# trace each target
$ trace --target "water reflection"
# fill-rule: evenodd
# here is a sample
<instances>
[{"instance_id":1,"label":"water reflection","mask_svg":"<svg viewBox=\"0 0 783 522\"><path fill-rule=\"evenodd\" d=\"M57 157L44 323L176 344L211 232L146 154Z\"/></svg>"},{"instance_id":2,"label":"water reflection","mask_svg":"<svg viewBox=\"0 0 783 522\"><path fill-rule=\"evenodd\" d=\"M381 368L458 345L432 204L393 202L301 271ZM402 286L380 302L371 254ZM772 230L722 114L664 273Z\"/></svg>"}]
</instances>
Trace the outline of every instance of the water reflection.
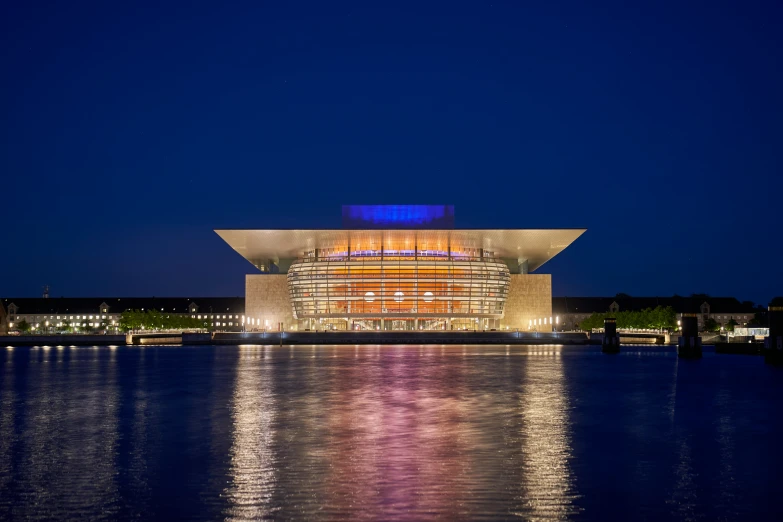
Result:
<instances>
[{"instance_id":1,"label":"water reflection","mask_svg":"<svg viewBox=\"0 0 783 522\"><path fill-rule=\"evenodd\" d=\"M381 383L383 372L380 364L370 364L363 375L350 365L334 365L329 373L329 380L336 388L326 416L328 430L324 435L324 449L330 460L323 482L325 493L323 501L329 506L332 517L348 516L348 506L354 506L352 512L356 520L372 519L381 500L381 491L383 479L381 465L384 455L380 449L384 431L384 412L379 401L384 393ZM354 362L360 357L366 360L368 354L360 354L358 347L352 349ZM380 385L376 389L370 386L371 381Z\"/></svg>"},{"instance_id":2,"label":"water reflection","mask_svg":"<svg viewBox=\"0 0 783 522\"><path fill-rule=\"evenodd\" d=\"M0 498L5 497L5 501L0 500L0 520L10 520L12 511L10 499L12 492L14 470L13 455L17 439L17 427L16 412L17 402L15 386L14 349L8 348L0 355L5 359L0 370Z\"/></svg>"},{"instance_id":3,"label":"water reflection","mask_svg":"<svg viewBox=\"0 0 783 522\"><path fill-rule=\"evenodd\" d=\"M273 449L274 437L275 403L272 376L272 366L269 362L271 347L240 347L231 411L233 426L230 454L231 464L229 472L230 484L225 493L229 506L226 513L228 519L266 519L272 512L272 495L275 485L275 458Z\"/></svg>"},{"instance_id":4,"label":"water reflection","mask_svg":"<svg viewBox=\"0 0 783 522\"><path fill-rule=\"evenodd\" d=\"M132 363L135 367L135 372L128 375L128 382L134 385L124 390L126 403L131 417L129 429L130 434L128 443L127 468L124 473L127 477L127 496L130 500L127 510L136 518L141 518L149 508L152 491L149 483L149 479L155 460L152 455L155 448L155 434L151 433L157 421L157 402L150 392L148 382L148 374L146 366L148 351L144 346L136 349L128 355L128 365Z\"/></svg>"},{"instance_id":5,"label":"water reflection","mask_svg":"<svg viewBox=\"0 0 783 522\"><path fill-rule=\"evenodd\" d=\"M569 396L559 355L553 350L534 354L547 359L547 365L529 364L518 357L506 359L507 351L487 354L468 347L376 348L325 347L289 351L276 370L258 353L242 349L233 402L234 435L229 514L239 517L268 515L270 507L280 506L279 517L287 518L291 503L314 519L376 519L393 520L435 518L449 520L475 519L487 515L485 502L505 504L511 512L538 519L561 519L580 511L573 504L577 496L570 468ZM513 376L493 390L484 389L501 367ZM499 469L504 468L522 484L515 495ZM285 406L276 406L275 396L286 396ZM484 369L476 357L488 358L489 366ZM280 489L287 494L283 503Z\"/></svg>"},{"instance_id":6,"label":"water reflection","mask_svg":"<svg viewBox=\"0 0 783 522\"><path fill-rule=\"evenodd\" d=\"M671 517L684 521L700 520L705 518L705 507L699 504L697 477L694 462L694 446L703 445L703 441L697 439L692 431L683 429L685 417L693 414L695 403L700 408L704 406L701 402L703 398L703 391L694 385L690 377L693 370L693 361L685 361L681 363L678 359L675 364L672 413L673 419L671 438L674 445L672 449L675 455L673 466L673 473L670 479L671 483L671 490L670 497L667 501L671 508Z\"/></svg>"},{"instance_id":7,"label":"water reflection","mask_svg":"<svg viewBox=\"0 0 783 522\"><path fill-rule=\"evenodd\" d=\"M527 364L520 397L520 406L523 418L523 446L524 494L520 501L524 504L517 514L531 519L552 519L563 520L580 511L573 503L578 497L569 465L571 457L571 437L569 421L569 393L565 383L562 358L558 352L537 364Z\"/></svg>"},{"instance_id":8,"label":"water reflection","mask_svg":"<svg viewBox=\"0 0 783 522\"><path fill-rule=\"evenodd\" d=\"M726 518L736 518L738 514L736 510L736 494L738 487L734 462L735 456L735 423L732 413L733 406L730 392L724 385L726 379L722 379L721 387L715 398L715 408L717 416L716 432L719 449L719 460L720 464L718 486L719 491L716 500L717 507L724 512Z\"/></svg>"},{"instance_id":9,"label":"water reflection","mask_svg":"<svg viewBox=\"0 0 783 522\"><path fill-rule=\"evenodd\" d=\"M31 391L25 409L25 422L19 481L21 497L30 501L22 504L21 517L39 519L51 516L51 510L55 505L73 512L86 512L96 505L103 506L102 517L111 518L117 496L115 459L117 440L117 392L115 382L116 360L110 353L104 360L92 354L87 360L76 349L60 358L57 351L45 348L34 352L29 368L32 378L28 380Z\"/></svg>"},{"instance_id":10,"label":"water reflection","mask_svg":"<svg viewBox=\"0 0 783 522\"><path fill-rule=\"evenodd\" d=\"M458 518L462 508L453 498L463 498L469 461L464 458L464 448L471 436L457 397L464 396L462 367L450 372L442 367L421 359L425 351L394 347L380 353L364 354L377 359L369 372L363 372L361 367L342 365L332 368L330 381L335 384L335 395L328 408L326 449L330 462L327 478L325 500L337 517L353 516L363 519L383 518L388 520L435 515L453 520ZM451 389L432 384L445 382L449 376ZM437 493L449 490L452 500Z\"/></svg>"},{"instance_id":11,"label":"water reflection","mask_svg":"<svg viewBox=\"0 0 783 522\"><path fill-rule=\"evenodd\" d=\"M673 515L675 519L690 521L701 517L697 517L695 511L697 507L696 502L697 500L695 478L695 473L693 467L691 447L689 441L682 439L678 443L677 461L674 476L674 487L672 497L669 502L673 507Z\"/></svg>"},{"instance_id":12,"label":"water reflection","mask_svg":"<svg viewBox=\"0 0 783 522\"><path fill-rule=\"evenodd\" d=\"M3 350L0 360L0 519L159 519L391 520L736 519L782 519L783 509L769 492L783 463L782 453L770 450L783 428L770 397L783 395L781 373L770 368L761 374L756 360L740 359L680 361L674 356L647 357L644 353L607 357L600 353L556 347L419 346L415 347L334 346L246 347L48 348Z\"/></svg>"}]
</instances>

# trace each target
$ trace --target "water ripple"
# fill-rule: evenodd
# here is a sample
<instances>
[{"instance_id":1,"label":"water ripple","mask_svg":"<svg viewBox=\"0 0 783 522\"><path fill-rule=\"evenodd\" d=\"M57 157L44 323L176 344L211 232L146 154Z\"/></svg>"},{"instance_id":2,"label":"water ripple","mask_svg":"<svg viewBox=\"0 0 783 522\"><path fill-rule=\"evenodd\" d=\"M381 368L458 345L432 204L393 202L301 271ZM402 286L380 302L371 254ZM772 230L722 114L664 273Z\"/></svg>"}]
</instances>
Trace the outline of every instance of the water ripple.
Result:
<instances>
[{"instance_id":1,"label":"water ripple","mask_svg":"<svg viewBox=\"0 0 783 522\"><path fill-rule=\"evenodd\" d=\"M14 348L0 354L0 519L117 520L450 520L732 520L783 519L783 510L770 491L783 461L776 444L783 427L773 397L783 394L783 375L752 357L706 355L702 361L679 362L673 353L650 347L608 358L596 350L558 347L404 346L235 347L53 348Z\"/></svg>"}]
</instances>

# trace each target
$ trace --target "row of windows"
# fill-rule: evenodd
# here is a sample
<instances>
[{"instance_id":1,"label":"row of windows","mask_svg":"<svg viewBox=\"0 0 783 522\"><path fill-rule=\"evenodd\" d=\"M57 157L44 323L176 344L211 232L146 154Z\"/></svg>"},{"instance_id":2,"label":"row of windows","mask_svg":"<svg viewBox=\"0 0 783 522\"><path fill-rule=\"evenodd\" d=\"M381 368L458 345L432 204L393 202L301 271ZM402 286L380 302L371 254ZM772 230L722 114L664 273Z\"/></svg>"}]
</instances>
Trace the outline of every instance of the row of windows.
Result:
<instances>
[{"instance_id":1,"label":"row of windows","mask_svg":"<svg viewBox=\"0 0 783 522\"><path fill-rule=\"evenodd\" d=\"M51 316L41 315L19 314L19 317L29 317L33 320L39 321L54 320L82 320L91 319L89 320L98 319L115 319L120 316L104 315L83 315L85 316L77 315L76 316L72 315L68 316L64 315L49 315Z\"/></svg>"},{"instance_id":2,"label":"row of windows","mask_svg":"<svg viewBox=\"0 0 783 522\"><path fill-rule=\"evenodd\" d=\"M19 319L27 317L34 321L59 320L90 320L97 319L118 320L120 315L75 315L48 315L15 314L10 314L9 317L13 320ZM224 319L240 319L240 315L229 314L221 316ZM220 313L216 315L214 314L208 315L204 314L203 316L204 320L208 318L212 319L221 317ZM190 317L201 319L203 315L193 315Z\"/></svg>"},{"instance_id":3,"label":"row of windows","mask_svg":"<svg viewBox=\"0 0 783 522\"><path fill-rule=\"evenodd\" d=\"M313 288L290 288L290 295L293 300L306 298L319 301L376 302L386 302L429 303L435 301L467 301L477 298L492 300L504 300L507 293L501 286L489 288L484 287L457 289L442 292L425 291L426 287L418 292L406 292L401 288L396 287L385 292L378 289L372 290L361 289L329 290L324 289L320 291Z\"/></svg>"},{"instance_id":4,"label":"row of windows","mask_svg":"<svg viewBox=\"0 0 783 522\"><path fill-rule=\"evenodd\" d=\"M302 260L307 261L321 261L330 259L339 260L344 260L360 258L378 258L382 257L392 259L410 259L419 258L446 259L450 258L470 260L491 259L495 257L494 252L477 248L462 248L450 251L439 248L435 245L419 245L413 248L408 242L408 246L401 245L397 246L393 244L382 248L374 248L368 245L366 247L356 246L350 249L350 254L345 246L333 248L324 248L316 250L311 250L304 253Z\"/></svg>"},{"instance_id":5,"label":"row of windows","mask_svg":"<svg viewBox=\"0 0 783 522\"><path fill-rule=\"evenodd\" d=\"M100 327L104 325L101 323L86 322L82 323L71 324L70 326L80 327L78 326L84 327L88 326L93 327ZM224 323L218 322L211 322L212 326L234 326L233 322ZM65 323L58 322L56 325L54 324L50 326L54 327L63 327ZM33 325L37 328L45 325L38 324ZM237 321L237 326L241 325ZM13 323L10 324L13 326Z\"/></svg>"},{"instance_id":6,"label":"row of windows","mask_svg":"<svg viewBox=\"0 0 783 522\"><path fill-rule=\"evenodd\" d=\"M381 305L375 306L364 304L351 307L339 302L313 302L311 303L298 303L295 308L297 318L301 318L324 315L349 316L378 316L390 314L414 314L422 316L434 315L443 316L468 314L473 315L501 315L503 311L503 302L497 302L470 303L466 302L444 302L424 307L411 306Z\"/></svg>"},{"instance_id":7,"label":"row of windows","mask_svg":"<svg viewBox=\"0 0 783 522\"><path fill-rule=\"evenodd\" d=\"M296 261L297 271L328 271L332 270L355 271L360 272L373 270L377 272L382 269L386 271L427 271L440 272L444 270L482 270L493 269L497 271L508 271L507 267L504 263L468 261L462 262L453 260L449 262L430 262L407 260L378 260L373 262L365 261L318 261L308 262Z\"/></svg>"}]
</instances>

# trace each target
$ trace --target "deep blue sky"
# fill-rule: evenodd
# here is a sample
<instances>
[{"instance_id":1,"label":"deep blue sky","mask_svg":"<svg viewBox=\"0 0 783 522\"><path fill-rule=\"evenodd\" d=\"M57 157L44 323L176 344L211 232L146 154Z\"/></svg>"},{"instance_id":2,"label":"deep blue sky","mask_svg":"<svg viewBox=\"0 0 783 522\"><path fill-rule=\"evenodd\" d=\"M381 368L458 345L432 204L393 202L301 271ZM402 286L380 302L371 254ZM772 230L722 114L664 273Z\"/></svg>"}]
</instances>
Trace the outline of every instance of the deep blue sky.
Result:
<instances>
[{"instance_id":1,"label":"deep blue sky","mask_svg":"<svg viewBox=\"0 0 783 522\"><path fill-rule=\"evenodd\" d=\"M0 8L0 185L3 231L0 265L0 296L36 296L47 283L55 296L126 295L243 295L245 274L255 270L218 238L213 228L340 227L342 203L454 203L458 227L536 228L585 227L589 232L540 271L553 273L555 295L666 295L702 292L762 302L783 293L781 214L783 123L783 5L779 2L503 2L316 2L170 3L161 6L130 2L4 2Z\"/></svg>"}]
</instances>

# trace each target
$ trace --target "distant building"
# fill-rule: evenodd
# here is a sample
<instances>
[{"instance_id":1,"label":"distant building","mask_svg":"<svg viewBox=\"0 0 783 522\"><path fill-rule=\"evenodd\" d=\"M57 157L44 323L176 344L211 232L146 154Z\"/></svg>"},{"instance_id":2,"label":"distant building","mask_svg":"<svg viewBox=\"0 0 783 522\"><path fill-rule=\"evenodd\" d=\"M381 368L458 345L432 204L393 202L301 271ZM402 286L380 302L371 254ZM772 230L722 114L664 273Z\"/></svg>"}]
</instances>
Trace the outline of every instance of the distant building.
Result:
<instances>
[{"instance_id":1,"label":"distant building","mask_svg":"<svg viewBox=\"0 0 783 522\"><path fill-rule=\"evenodd\" d=\"M240 297L234 298L116 298L4 298L0 304L7 310L2 322L9 330L15 329L19 322L24 320L35 329L45 328L55 330L64 327L66 321L74 328L87 328L111 330L118 327L121 314L127 310L155 310L167 314L186 315L198 319L206 319L217 330L239 331L243 329L244 315L244 299Z\"/></svg>"},{"instance_id":2,"label":"distant building","mask_svg":"<svg viewBox=\"0 0 783 522\"><path fill-rule=\"evenodd\" d=\"M580 323L595 313L603 313L645 309L660 306L664 307L671 306L675 311L679 319L683 313L698 313L699 328L703 327L707 319L713 319L723 327L732 319L740 326L745 326L753 319L755 314L759 309L749 302L741 302L735 298L729 297L642 297L618 296L616 297L553 297L553 313L559 319L562 330L576 330Z\"/></svg>"}]
</instances>

